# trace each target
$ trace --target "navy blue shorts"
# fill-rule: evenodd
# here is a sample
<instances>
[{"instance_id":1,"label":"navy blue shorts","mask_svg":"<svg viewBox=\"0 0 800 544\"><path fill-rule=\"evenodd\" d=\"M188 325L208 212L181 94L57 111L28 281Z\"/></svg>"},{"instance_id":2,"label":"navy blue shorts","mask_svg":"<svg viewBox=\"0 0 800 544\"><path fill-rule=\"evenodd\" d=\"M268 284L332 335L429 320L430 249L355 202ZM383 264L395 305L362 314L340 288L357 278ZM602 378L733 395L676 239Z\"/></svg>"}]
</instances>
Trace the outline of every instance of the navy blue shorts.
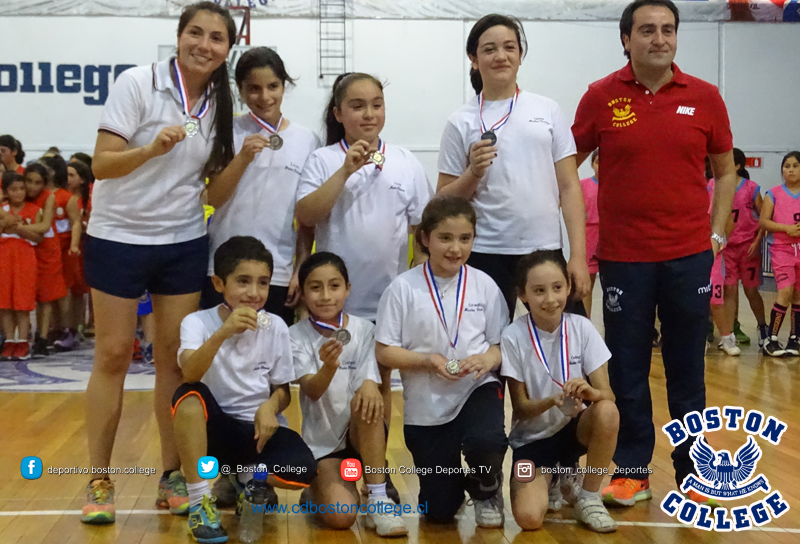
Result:
<instances>
[{"instance_id":1,"label":"navy blue shorts","mask_svg":"<svg viewBox=\"0 0 800 544\"><path fill-rule=\"evenodd\" d=\"M547 438L531 442L513 450L513 456L512 465L520 460L528 460L533 462L536 467L554 468L559 462L563 466L573 466L578 459L587 452L587 448L579 442L577 435L577 429L579 421L585 410L583 410L564 427L553 435Z\"/></svg>"},{"instance_id":2,"label":"navy blue shorts","mask_svg":"<svg viewBox=\"0 0 800 544\"><path fill-rule=\"evenodd\" d=\"M146 291L153 295L183 295L202 291L207 272L209 248L208 236L185 242L161 245L140 245L123 243L87 236L85 242L83 255L85 280L89 286L102 292L122 298L137 299L143 296Z\"/></svg>"}]
</instances>

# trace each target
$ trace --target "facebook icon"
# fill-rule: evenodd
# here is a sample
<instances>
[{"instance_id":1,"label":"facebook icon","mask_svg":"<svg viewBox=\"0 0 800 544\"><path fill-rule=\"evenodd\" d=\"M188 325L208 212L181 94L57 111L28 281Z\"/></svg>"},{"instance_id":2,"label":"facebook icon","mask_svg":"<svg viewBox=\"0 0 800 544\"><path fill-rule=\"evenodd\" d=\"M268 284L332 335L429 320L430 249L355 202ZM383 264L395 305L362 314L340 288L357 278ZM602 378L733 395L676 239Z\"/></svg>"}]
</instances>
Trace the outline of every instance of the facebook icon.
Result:
<instances>
[{"instance_id":1,"label":"facebook icon","mask_svg":"<svg viewBox=\"0 0 800 544\"><path fill-rule=\"evenodd\" d=\"M41 459L35 456L29 456L22 459L20 468L22 477L31 480L40 478L43 471L43 467Z\"/></svg>"}]
</instances>

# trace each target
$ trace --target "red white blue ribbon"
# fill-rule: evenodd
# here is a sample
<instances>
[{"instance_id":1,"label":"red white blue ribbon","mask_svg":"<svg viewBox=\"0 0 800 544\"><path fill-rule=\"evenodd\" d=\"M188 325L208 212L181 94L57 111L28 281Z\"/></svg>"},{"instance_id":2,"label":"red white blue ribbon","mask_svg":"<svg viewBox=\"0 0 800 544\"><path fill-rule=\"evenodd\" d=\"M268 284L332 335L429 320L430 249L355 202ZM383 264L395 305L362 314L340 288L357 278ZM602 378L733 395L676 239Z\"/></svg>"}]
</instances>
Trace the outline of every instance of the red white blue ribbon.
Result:
<instances>
[{"instance_id":1,"label":"red white blue ribbon","mask_svg":"<svg viewBox=\"0 0 800 544\"><path fill-rule=\"evenodd\" d=\"M277 133L282 123L283 116L282 114L277 124L277 128L272 125L266 121L261 119L255 115L251 111L250 114L251 118L266 130L270 134Z\"/></svg>"},{"instance_id":2,"label":"red white blue ribbon","mask_svg":"<svg viewBox=\"0 0 800 544\"><path fill-rule=\"evenodd\" d=\"M342 328L343 326L343 319L344 313L340 311L338 319L338 327L323 321L319 321L310 316L309 315L309 320L320 328L334 332Z\"/></svg>"},{"instance_id":3,"label":"red white blue ribbon","mask_svg":"<svg viewBox=\"0 0 800 544\"><path fill-rule=\"evenodd\" d=\"M569 379L569 358L568 335L567 321L566 314L562 314L560 340L560 354L561 375L565 384ZM563 388L564 384L553 378L551 370L546 357L534 322L530 313L527 322L529 332L534 349L540 361L547 371L552 380L558 385Z\"/></svg>"},{"instance_id":4,"label":"red white blue ribbon","mask_svg":"<svg viewBox=\"0 0 800 544\"><path fill-rule=\"evenodd\" d=\"M201 119L207 114L210 106L209 95L209 88L206 88L203 105L196 116L191 116L187 87L178 62L176 58L172 58L172 65L175 72L178 85L178 91L184 111L185 115L192 118Z\"/></svg>"},{"instance_id":5,"label":"red white blue ribbon","mask_svg":"<svg viewBox=\"0 0 800 544\"><path fill-rule=\"evenodd\" d=\"M385 158L386 152L386 144L379 138L378 145L378 150ZM346 140L342 139L339 144L343 152L346 154L350 147ZM382 170L382 165L376 165L376 170Z\"/></svg>"},{"instance_id":6,"label":"red white blue ribbon","mask_svg":"<svg viewBox=\"0 0 800 544\"><path fill-rule=\"evenodd\" d=\"M463 315L465 296L467 284L467 275L468 271L466 265L462 265L459 271L455 305L457 313L457 320L455 330L455 338L451 340L452 335L449 330L446 319L445 312L441 296L432 271L430 260L428 260L423 267L423 271L429 290L430 295L451 347L455 349L457 345L461 320Z\"/></svg>"},{"instance_id":7,"label":"red white blue ribbon","mask_svg":"<svg viewBox=\"0 0 800 544\"><path fill-rule=\"evenodd\" d=\"M491 127L487 129L486 125L483 119L482 112L485 100L483 90L479 96L479 113L481 129L482 133L499 130L508 120L517 102L520 91L519 87L517 87L514 95L511 101L509 111Z\"/></svg>"}]
</instances>

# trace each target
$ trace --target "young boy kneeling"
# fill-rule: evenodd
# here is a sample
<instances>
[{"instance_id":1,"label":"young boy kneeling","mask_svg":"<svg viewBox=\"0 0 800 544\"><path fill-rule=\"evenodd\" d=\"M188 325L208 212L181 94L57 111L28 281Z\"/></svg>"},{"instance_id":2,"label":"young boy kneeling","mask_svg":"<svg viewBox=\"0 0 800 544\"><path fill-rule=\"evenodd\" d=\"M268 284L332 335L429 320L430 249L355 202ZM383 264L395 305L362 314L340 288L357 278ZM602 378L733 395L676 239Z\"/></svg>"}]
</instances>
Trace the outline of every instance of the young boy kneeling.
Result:
<instances>
[{"instance_id":1,"label":"young boy kneeling","mask_svg":"<svg viewBox=\"0 0 800 544\"><path fill-rule=\"evenodd\" d=\"M260 311L267 299L273 264L272 256L260 241L252 237L237 236L223 243L215 252L213 284L224 296L224 304L188 315L181 324L181 344L178 357L185 381L176 391L172 401L176 440L187 483L190 506L188 524L193 537L200 543L213 544L227 542L227 534L220 524L219 517L207 480L201 478L197 469L198 460L205 455L215 456L221 465L248 466L265 463L270 471L268 481L271 485L291 489L306 487L317 474L316 461L299 434L289 429L285 417L281 413L290 403L289 383L295 380L288 328L280 317ZM274 474L274 466L281 467L282 472Z\"/></svg>"}]
</instances>

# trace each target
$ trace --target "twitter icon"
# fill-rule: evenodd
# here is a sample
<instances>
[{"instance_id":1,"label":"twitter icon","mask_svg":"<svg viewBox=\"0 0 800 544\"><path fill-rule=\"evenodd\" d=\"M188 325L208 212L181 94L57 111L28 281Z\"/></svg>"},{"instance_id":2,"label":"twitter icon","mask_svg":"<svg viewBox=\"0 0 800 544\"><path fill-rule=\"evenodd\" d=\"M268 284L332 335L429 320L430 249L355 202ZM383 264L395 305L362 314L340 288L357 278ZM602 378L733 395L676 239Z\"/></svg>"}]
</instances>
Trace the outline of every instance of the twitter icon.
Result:
<instances>
[{"instance_id":1,"label":"twitter icon","mask_svg":"<svg viewBox=\"0 0 800 544\"><path fill-rule=\"evenodd\" d=\"M213 456L203 456L198 460L197 471L199 476L204 479L212 479L217 477L219 473L219 464L217 458Z\"/></svg>"}]
</instances>

